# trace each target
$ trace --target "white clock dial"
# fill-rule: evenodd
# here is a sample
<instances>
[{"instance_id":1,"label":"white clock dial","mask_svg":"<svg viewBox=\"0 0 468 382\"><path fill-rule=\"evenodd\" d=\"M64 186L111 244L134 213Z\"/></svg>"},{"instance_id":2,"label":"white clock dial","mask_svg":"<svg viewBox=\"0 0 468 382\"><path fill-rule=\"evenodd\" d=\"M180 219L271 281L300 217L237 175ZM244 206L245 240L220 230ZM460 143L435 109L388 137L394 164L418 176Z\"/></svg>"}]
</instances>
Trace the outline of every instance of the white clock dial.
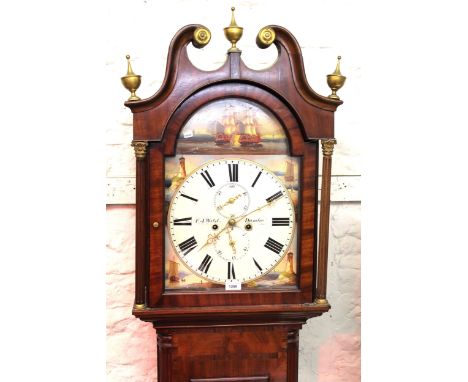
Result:
<instances>
[{"instance_id":1,"label":"white clock dial","mask_svg":"<svg viewBox=\"0 0 468 382\"><path fill-rule=\"evenodd\" d=\"M217 283L225 283L229 280L237 280L243 283L256 279L271 271L286 253L292 241L295 224L294 207L288 191L278 177L260 164L244 159L222 159L209 162L197 169L186 178L174 195L169 208L168 227L172 244L181 261L201 277Z\"/></svg>"}]
</instances>

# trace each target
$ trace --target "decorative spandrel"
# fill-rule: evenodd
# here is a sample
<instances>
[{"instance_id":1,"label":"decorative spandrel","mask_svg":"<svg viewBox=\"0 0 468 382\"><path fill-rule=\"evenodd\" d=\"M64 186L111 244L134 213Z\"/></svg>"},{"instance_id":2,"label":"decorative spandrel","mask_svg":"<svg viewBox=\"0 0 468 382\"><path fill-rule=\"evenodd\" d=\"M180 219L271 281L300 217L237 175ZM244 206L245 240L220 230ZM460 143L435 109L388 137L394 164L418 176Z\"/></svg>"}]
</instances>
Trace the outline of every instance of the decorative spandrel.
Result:
<instances>
[{"instance_id":1,"label":"decorative spandrel","mask_svg":"<svg viewBox=\"0 0 468 382\"><path fill-rule=\"evenodd\" d=\"M197 113L190 118L181 130L177 144L177 154L241 154L264 155L289 154L287 138L281 125L272 113L256 103L246 100L232 98L213 102L200 109Z\"/></svg>"},{"instance_id":2,"label":"decorative spandrel","mask_svg":"<svg viewBox=\"0 0 468 382\"><path fill-rule=\"evenodd\" d=\"M242 285L242 289L254 289L295 286L297 282L297 244L296 223L298 215L300 160L289 155L288 140L281 125L271 112L253 102L240 99L226 99L208 104L192 116L181 130L177 143L176 156L165 158L165 207L168 224L165 231L165 286L167 290L182 289L202 290L225 287L224 282L216 282L218 276L214 269L217 258L226 263L229 278L238 278ZM249 213L270 202L269 196L276 193L257 180L260 173L265 175L260 179L266 182L268 173L274 185L276 181L280 191L289 202L291 217L282 212L275 215ZM184 216L171 221L172 205L181 199L185 203L182 209ZM245 261L252 274L243 279L238 265ZM174 224L188 229L178 241L174 238L178 231L168 225ZM265 243L255 243L261 231L272 232ZM266 264L266 255L252 255L254 244L259 246L255 253L262 251L269 254L270 264ZM195 267L187 266L187 257L195 258ZM197 178L202 188L196 191L192 188ZM179 241L190 253L186 258L180 247ZM227 170L217 174L219 165ZM207 167L212 176L203 176ZM280 240L281 232L286 232L285 240ZM231 227L227 227L230 220L234 222ZM290 230L288 237L287 226Z\"/></svg>"}]
</instances>

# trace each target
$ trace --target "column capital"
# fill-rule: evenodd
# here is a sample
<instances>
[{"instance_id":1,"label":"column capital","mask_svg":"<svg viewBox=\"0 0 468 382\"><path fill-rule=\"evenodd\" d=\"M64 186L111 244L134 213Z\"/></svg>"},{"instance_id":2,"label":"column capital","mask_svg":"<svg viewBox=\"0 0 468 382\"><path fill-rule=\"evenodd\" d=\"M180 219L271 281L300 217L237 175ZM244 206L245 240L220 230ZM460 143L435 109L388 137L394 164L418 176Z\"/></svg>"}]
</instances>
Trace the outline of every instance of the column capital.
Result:
<instances>
[{"instance_id":1,"label":"column capital","mask_svg":"<svg viewBox=\"0 0 468 382\"><path fill-rule=\"evenodd\" d=\"M147 151L148 142L146 141L137 141L133 140L131 144L132 147L134 147L135 153L135 157L138 159L145 159Z\"/></svg>"},{"instance_id":2,"label":"column capital","mask_svg":"<svg viewBox=\"0 0 468 382\"><path fill-rule=\"evenodd\" d=\"M322 139L321 142L323 155L328 157L332 156L333 152L334 146L337 142L336 139L332 138L333 139Z\"/></svg>"}]
</instances>

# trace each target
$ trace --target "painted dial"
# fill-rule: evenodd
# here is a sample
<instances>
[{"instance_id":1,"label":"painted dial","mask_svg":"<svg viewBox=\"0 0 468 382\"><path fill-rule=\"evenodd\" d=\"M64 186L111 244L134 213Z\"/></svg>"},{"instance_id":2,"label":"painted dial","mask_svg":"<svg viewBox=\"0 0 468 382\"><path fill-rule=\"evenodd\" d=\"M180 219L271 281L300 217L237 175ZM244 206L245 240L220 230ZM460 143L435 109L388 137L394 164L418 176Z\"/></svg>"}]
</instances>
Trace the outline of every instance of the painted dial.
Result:
<instances>
[{"instance_id":1,"label":"painted dial","mask_svg":"<svg viewBox=\"0 0 468 382\"><path fill-rule=\"evenodd\" d=\"M294 207L287 189L276 175L260 164L244 159L222 159L209 162L190 173L175 193L169 208L168 219L168 227L172 245L180 259L190 269L204 279L223 284L230 280L237 280L243 283L259 278L271 271L287 252L292 240L295 227L295 218Z\"/></svg>"}]
</instances>

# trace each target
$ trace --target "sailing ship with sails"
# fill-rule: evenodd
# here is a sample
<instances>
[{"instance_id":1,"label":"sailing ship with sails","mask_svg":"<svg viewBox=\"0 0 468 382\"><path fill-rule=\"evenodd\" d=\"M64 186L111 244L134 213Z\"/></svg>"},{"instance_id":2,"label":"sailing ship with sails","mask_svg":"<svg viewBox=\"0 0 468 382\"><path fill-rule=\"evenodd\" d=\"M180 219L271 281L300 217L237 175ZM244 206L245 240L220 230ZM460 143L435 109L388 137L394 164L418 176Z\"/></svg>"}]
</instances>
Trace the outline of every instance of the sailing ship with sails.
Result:
<instances>
[{"instance_id":1,"label":"sailing ship with sails","mask_svg":"<svg viewBox=\"0 0 468 382\"><path fill-rule=\"evenodd\" d=\"M245 146L260 146L261 138L257 131L258 124L254 119L251 114L245 114L242 120L238 119L234 112L229 114L225 114L221 122L217 121L215 123L215 132L214 141L216 145L220 146L228 144L234 147Z\"/></svg>"},{"instance_id":2,"label":"sailing ship with sails","mask_svg":"<svg viewBox=\"0 0 468 382\"><path fill-rule=\"evenodd\" d=\"M240 135L239 142L241 146L260 146L261 138L257 131L258 123L254 119L251 114L247 114L242 123L244 129Z\"/></svg>"},{"instance_id":3,"label":"sailing ship with sails","mask_svg":"<svg viewBox=\"0 0 468 382\"><path fill-rule=\"evenodd\" d=\"M215 144L220 146L228 144L231 142L232 136L235 131L235 123L233 115L229 115L225 114L221 122L217 121L215 123L215 131L216 131L214 139Z\"/></svg>"}]
</instances>

